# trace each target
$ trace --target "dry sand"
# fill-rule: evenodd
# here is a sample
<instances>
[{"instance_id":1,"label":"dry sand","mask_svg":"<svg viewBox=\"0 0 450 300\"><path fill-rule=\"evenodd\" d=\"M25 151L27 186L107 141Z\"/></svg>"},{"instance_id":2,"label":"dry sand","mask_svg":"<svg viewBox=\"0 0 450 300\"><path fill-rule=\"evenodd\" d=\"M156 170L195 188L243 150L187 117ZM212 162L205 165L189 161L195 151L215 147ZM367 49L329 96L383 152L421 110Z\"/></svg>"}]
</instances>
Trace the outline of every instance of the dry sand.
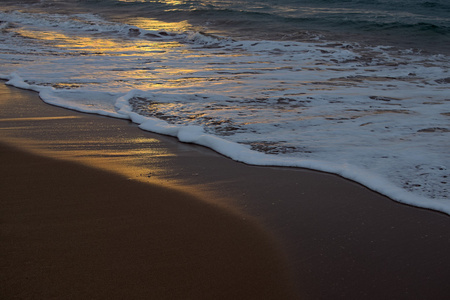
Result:
<instances>
[{"instance_id":1,"label":"dry sand","mask_svg":"<svg viewBox=\"0 0 450 300\"><path fill-rule=\"evenodd\" d=\"M182 144L173 139L141 131L126 121L77 113L43 104L34 93L0 85L0 141L28 150L37 150L42 154L78 161L110 170L106 172L66 162L39 158L3 147L4 165L19 173L13 181L4 170L1 194L10 197L2 197L2 244L10 243L1 249L2 289L31 296L37 291L45 293L45 288L77 299L82 293L95 292L98 297L146 292L182 298L195 292L192 298L209 298L208 293L218 292L225 298L258 299L289 298L289 280L286 276L286 268L293 271L293 279L301 299L448 299L450 295L450 218L443 214L399 204L362 186L333 175L301 169L254 167L234 162L202 147ZM64 180L71 174L76 182L90 178L99 182L89 190L47 180L48 172L34 176L47 163L59 172L81 171L61 176L54 175L54 180ZM18 188L27 186L34 198L26 198L23 193L13 197ZM183 187L189 194L167 189L157 185ZM84 192L88 192L93 201L81 201ZM283 266L283 253L288 253L288 267ZM59 197L46 198L45 193L58 192ZM249 219L246 215L256 218L266 231ZM168 262L157 260L158 254L168 258ZM160 200L172 193L170 203ZM160 197L139 197L157 192ZM163 215L154 212L155 207L166 211ZM177 226L173 231L165 230L164 226ZM45 205L34 202L40 196ZM235 249L219 251L225 245ZM245 296L232 296L228 293L240 293ZM196 265L202 266L199 273L194 269ZM160 224L161 232L152 230ZM198 278L206 279L207 285L200 282ZM121 178L110 171L122 173Z\"/></svg>"}]
</instances>

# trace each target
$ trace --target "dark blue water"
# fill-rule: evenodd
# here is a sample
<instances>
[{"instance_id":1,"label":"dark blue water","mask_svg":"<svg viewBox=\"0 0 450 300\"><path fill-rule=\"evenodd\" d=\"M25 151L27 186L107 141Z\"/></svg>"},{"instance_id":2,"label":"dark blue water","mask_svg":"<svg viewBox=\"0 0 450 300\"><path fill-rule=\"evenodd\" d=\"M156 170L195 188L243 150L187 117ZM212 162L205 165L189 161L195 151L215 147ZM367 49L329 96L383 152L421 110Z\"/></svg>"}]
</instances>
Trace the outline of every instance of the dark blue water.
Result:
<instances>
[{"instance_id":1,"label":"dark blue water","mask_svg":"<svg viewBox=\"0 0 450 300\"><path fill-rule=\"evenodd\" d=\"M403 48L413 48L435 53L450 53L450 0L283 0L192 0L188 1L166 0L104 0L44 1L28 0L20 3L31 3L34 9L52 10L64 13L71 12L94 12L116 20L127 21L137 17L152 18L164 21L186 21L192 29L239 39L297 40L301 41L323 39L335 41L358 42L362 44L397 46ZM16 1L2 1L6 3L16 3Z\"/></svg>"}]
</instances>

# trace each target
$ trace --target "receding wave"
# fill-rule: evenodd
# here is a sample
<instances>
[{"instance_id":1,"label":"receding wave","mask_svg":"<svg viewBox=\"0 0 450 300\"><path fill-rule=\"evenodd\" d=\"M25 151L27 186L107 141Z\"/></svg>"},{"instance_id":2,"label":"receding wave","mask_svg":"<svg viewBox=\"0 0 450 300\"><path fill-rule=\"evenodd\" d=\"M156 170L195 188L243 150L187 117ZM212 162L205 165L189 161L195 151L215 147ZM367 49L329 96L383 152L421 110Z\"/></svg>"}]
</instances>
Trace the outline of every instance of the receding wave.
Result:
<instances>
[{"instance_id":1,"label":"receding wave","mask_svg":"<svg viewBox=\"0 0 450 300\"><path fill-rule=\"evenodd\" d=\"M105 17L101 14L79 11L69 14L63 9L53 12L0 11L0 27L2 38L0 45L0 77L15 86L35 90L48 103L82 111L130 119L143 129L176 136L180 141L204 145L236 160L254 164L304 167L335 173L361 183L398 201L450 213L448 182L450 168L448 164L450 100L448 95L449 85L449 55L426 53L420 49L386 46L386 36L412 40L435 47L438 42L448 40L446 23L412 20L407 15L397 21L364 19L360 17L342 18L348 11L341 10L335 18L328 10L320 12L328 17L323 20L315 15L273 13L269 7L256 11L215 6L190 8L171 6L174 10L167 12L165 4L157 3L161 8L150 17L151 3L120 4L120 11ZM257 32L274 36L284 34L290 29L317 28L325 26L336 27L329 41L321 38L307 43L292 39L256 39ZM347 38L353 29L363 34L373 32L380 37L380 42L371 45L350 42ZM88 1L102 12L118 10L115 2ZM224 29L244 32L248 38L234 39ZM225 34L211 35L210 25L216 22ZM347 35L335 37L339 29ZM202 25L196 30L193 20ZM288 5L288 0L277 3ZM172 22L161 22L165 17Z\"/></svg>"},{"instance_id":2,"label":"receding wave","mask_svg":"<svg viewBox=\"0 0 450 300\"><path fill-rule=\"evenodd\" d=\"M113 22L92 14L67 15L42 13L5 12L0 14L3 39L0 49L0 78L9 80L9 84L38 91L45 102L82 111L130 119L143 129L176 136L182 141L204 145L236 160L253 164L306 167L339 174L359 182L396 200L419 206L440 210L450 214L447 183L450 176L448 162L448 116L450 109L448 95L448 55L423 55L419 52L394 49L385 46L365 47L350 43L317 41L310 43L264 40L235 40L192 31L181 32L145 28L121 22Z\"/></svg>"}]
</instances>

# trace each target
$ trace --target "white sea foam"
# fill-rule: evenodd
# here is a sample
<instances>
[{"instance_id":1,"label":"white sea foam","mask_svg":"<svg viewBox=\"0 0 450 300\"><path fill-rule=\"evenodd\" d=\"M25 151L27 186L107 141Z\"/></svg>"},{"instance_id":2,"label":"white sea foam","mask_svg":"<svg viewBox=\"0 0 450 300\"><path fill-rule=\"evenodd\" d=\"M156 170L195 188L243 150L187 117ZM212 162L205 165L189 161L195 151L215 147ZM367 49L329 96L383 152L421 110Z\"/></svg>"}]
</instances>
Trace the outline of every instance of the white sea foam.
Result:
<instances>
[{"instance_id":1,"label":"white sea foam","mask_svg":"<svg viewBox=\"0 0 450 300\"><path fill-rule=\"evenodd\" d=\"M206 146L235 160L251 164L302 167L333 173L358 182L395 200L413 205L437 210L450 214L450 200L448 196L450 129L449 58L442 55L424 56L414 52L400 51L385 47L365 48L343 43L332 45L266 41L235 41L189 32L168 32L109 22L92 15L70 16L13 12L0 14L2 41L0 48L1 78L8 80L8 84L37 91L45 102L77 110L133 120L142 129L177 137L181 141Z\"/></svg>"}]
</instances>

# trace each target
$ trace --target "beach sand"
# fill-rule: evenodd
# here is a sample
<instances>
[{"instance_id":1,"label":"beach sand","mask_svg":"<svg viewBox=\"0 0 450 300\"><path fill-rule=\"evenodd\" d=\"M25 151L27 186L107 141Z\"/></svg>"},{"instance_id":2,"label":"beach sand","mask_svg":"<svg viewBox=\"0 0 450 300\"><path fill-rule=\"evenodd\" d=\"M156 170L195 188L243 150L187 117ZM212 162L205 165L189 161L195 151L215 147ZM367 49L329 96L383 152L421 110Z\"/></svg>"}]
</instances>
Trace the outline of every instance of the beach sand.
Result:
<instances>
[{"instance_id":1,"label":"beach sand","mask_svg":"<svg viewBox=\"0 0 450 300\"><path fill-rule=\"evenodd\" d=\"M0 299L267 299L294 298L285 259L270 236L255 223L242 215L201 200L193 195L152 183L143 183L114 173L72 162L49 158L25 152L5 144L0 144L0 164L2 169L1 198Z\"/></svg>"},{"instance_id":2,"label":"beach sand","mask_svg":"<svg viewBox=\"0 0 450 300\"><path fill-rule=\"evenodd\" d=\"M70 298L79 299L247 299L254 298L283 299L289 296L289 283L282 259L266 233L253 224L230 212L202 202L198 198L159 186L132 181L112 173L75 164L24 153L1 145L2 185L2 209L0 214L2 223L1 252L1 299L66 299Z\"/></svg>"},{"instance_id":3,"label":"beach sand","mask_svg":"<svg viewBox=\"0 0 450 300\"><path fill-rule=\"evenodd\" d=\"M9 146L2 146L1 267L1 290L7 299L15 295L21 298L80 298L85 296L96 298L154 296L149 298L201 298L286 299L291 297L291 279L301 299L447 299L450 295L450 287L446 281L450 276L450 217L440 213L399 204L360 185L330 174L295 168L256 167L234 162L200 146L179 143L175 139L144 132L127 121L79 113L43 104L35 93L16 89L0 84L0 141L22 150L37 152L40 156L25 153ZM58 158L45 160L42 155Z\"/></svg>"}]
</instances>

